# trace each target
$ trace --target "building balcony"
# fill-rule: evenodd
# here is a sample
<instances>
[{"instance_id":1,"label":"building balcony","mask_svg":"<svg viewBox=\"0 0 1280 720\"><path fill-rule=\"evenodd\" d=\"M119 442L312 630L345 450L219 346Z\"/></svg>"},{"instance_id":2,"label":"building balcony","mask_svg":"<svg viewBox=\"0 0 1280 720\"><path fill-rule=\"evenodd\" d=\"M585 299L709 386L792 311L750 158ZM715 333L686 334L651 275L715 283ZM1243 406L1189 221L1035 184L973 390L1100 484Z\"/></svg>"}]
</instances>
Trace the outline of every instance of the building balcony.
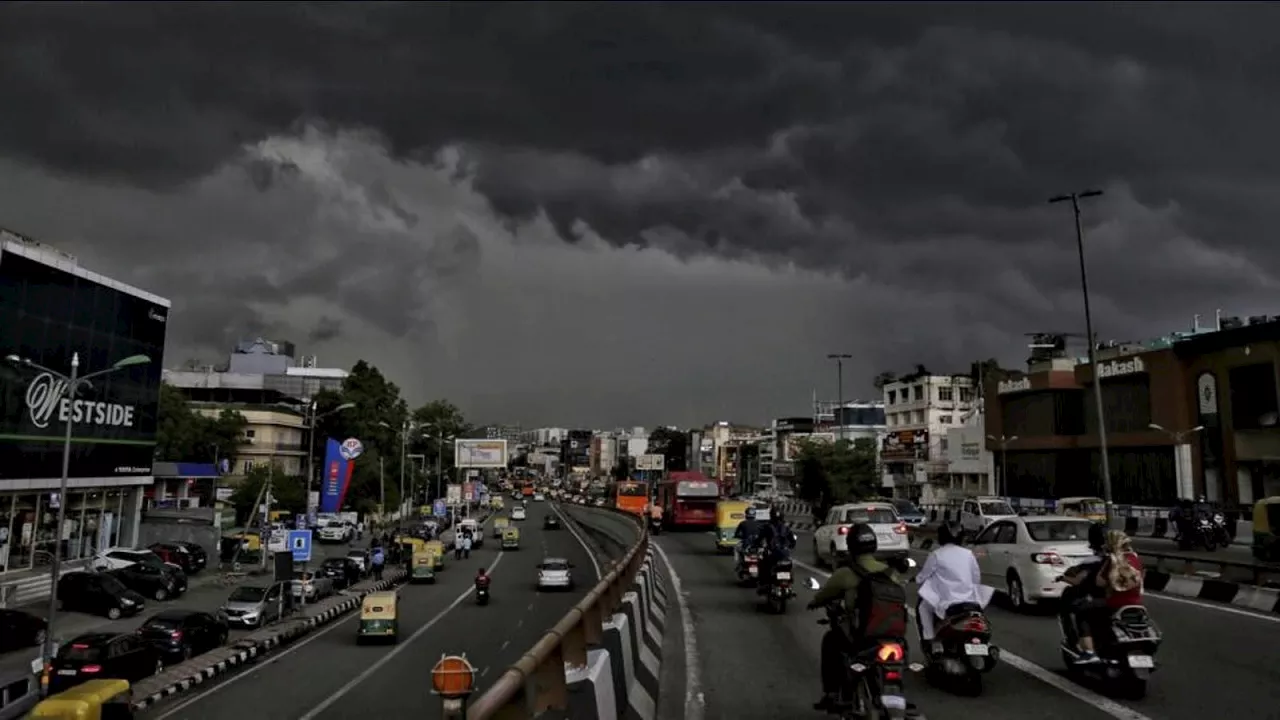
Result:
<instances>
[{"instance_id":1,"label":"building balcony","mask_svg":"<svg viewBox=\"0 0 1280 720\"><path fill-rule=\"evenodd\" d=\"M305 454L307 450L302 443L288 442L259 442L245 443L237 450L237 454L247 455L282 454Z\"/></svg>"}]
</instances>

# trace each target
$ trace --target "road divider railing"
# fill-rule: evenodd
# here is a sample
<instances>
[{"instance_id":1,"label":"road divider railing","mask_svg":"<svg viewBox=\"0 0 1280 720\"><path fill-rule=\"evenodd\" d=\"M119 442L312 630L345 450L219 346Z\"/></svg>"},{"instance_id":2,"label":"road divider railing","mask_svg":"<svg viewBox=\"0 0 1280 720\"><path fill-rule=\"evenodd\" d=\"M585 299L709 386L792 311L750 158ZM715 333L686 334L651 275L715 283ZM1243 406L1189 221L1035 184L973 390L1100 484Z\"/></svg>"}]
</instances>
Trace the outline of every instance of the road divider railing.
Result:
<instances>
[{"instance_id":1,"label":"road divider railing","mask_svg":"<svg viewBox=\"0 0 1280 720\"><path fill-rule=\"evenodd\" d=\"M481 695L467 702L466 717L470 720L523 720L531 718L589 717L612 720L634 714L643 720L655 718L667 605L666 575L659 570L645 525L638 516L593 507L589 513L610 516L610 522L626 521L634 526L636 539L628 551L610 566L602 579L561 620Z\"/></svg>"}]
</instances>

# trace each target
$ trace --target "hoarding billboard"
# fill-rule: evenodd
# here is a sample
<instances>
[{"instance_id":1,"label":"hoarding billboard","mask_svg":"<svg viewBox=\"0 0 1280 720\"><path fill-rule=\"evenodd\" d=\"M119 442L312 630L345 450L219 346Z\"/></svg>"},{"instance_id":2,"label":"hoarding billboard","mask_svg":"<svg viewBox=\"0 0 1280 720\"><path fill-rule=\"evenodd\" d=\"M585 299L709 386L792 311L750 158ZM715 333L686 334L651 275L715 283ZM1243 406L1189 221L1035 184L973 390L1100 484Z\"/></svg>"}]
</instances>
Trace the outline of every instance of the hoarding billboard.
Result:
<instances>
[{"instance_id":1,"label":"hoarding billboard","mask_svg":"<svg viewBox=\"0 0 1280 720\"><path fill-rule=\"evenodd\" d=\"M455 443L455 467L462 468L505 468L507 464L507 441L503 439L457 439Z\"/></svg>"},{"instance_id":2,"label":"hoarding billboard","mask_svg":"<svg viewBox=\"0 0 1280 720\"><path fill-rule=\"evenodd\" d=\"M355 459L360 454L350 452L348 445L351 440L340 443L332 438L327 439L322 483L321 488L319 513L336 513L341 511L350 485Z\"/></svg>"},{"instance_id":3,"label":"hoarding billboard","mask_svg":"<svg viewBox=\"0 0 1280 720\"><path fill-rule=\"evenodd\" d=\"M69 477L107 479L152 476L161 372L169 301L80 270L75 264L58 267L42 261L48 255L14 242L0 242L0 357L15 355L60 373L69 373L72 353L79 353L79 375L96 372L132 355L146 355L152 362L106 374L81 387L74 400L65 396L66 384L61 377L24 366L0 362L0 457L0 479L52 480L60 477L66 422L73 422Z\"/></svg>"},{"instance_id":4,"label":"hoarding billboard","mask_svg":"<svg viewBox=\"0 0 1280 720\"><path fill-rule=\"evenodd\" d=\"M647 471L660 471L664 469L665 463L665 456L660 454L645 454L639 456L636 460L636 469Z\"/></svg>"},{"instance_id":5,"label":"hoarding billboard","mask_svg":"<svg viewBox=\"0 0 1280 720\"><path fill-rule=\"evenodd\" d=\"M887 433L882 442L881 455L881 460L913 460L918 459L925 460L929 459L929 434L927 430L901 430Z\"/></svg>"}]
</instances>

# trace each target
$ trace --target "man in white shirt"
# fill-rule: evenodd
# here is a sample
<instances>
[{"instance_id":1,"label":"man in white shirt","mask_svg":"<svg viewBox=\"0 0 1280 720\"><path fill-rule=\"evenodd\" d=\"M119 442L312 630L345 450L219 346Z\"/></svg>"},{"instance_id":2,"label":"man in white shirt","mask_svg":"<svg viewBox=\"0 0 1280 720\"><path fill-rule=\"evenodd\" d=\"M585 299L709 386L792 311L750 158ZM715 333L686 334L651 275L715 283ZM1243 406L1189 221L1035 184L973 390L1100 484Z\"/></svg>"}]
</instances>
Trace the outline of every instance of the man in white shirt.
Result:
<instances>
[{"instance_id":1,"label":"man in white shirt","mask_svg":"<svg viewBox=\"0 0 1280 720\"><path fill-rule=\"evenodd\" d=\"M982 584L980 569L973 552L957 543L958 534L949 524L944 524L938 531L939 546L927 559L916 580L919 585L917 615L922 642L927 648L935 641L938 619L944 619L948 608L961 603L972 603L984 608L990 600L994 591Z\"/></svg>"}]
</instances>

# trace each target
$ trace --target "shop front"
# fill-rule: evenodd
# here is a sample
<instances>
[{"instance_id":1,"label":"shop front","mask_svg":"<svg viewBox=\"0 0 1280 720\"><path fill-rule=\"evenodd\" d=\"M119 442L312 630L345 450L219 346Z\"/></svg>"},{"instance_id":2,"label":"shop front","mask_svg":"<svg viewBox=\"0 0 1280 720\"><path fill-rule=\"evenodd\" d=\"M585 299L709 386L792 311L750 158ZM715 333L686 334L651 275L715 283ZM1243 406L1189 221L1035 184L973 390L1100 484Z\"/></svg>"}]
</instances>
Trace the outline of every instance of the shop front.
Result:
<instances>
[{"instance_id":1,"label":"shop front","mask_svg":"<svg viewBox=\"0 0 1280 720\"><path fill-rule=\"evenodd\" d=\"M52 560L55 542L62 541L61 555L68 561L92 557L100 549L121 545L130 546L135 542L141 497L141 487L100 488L68 491L63 530L58 533L57 522L60 500L57 493L33 492L8 492L0 494L0 575L15 573L48 566Z\"/></svg>"}]
</instances>

